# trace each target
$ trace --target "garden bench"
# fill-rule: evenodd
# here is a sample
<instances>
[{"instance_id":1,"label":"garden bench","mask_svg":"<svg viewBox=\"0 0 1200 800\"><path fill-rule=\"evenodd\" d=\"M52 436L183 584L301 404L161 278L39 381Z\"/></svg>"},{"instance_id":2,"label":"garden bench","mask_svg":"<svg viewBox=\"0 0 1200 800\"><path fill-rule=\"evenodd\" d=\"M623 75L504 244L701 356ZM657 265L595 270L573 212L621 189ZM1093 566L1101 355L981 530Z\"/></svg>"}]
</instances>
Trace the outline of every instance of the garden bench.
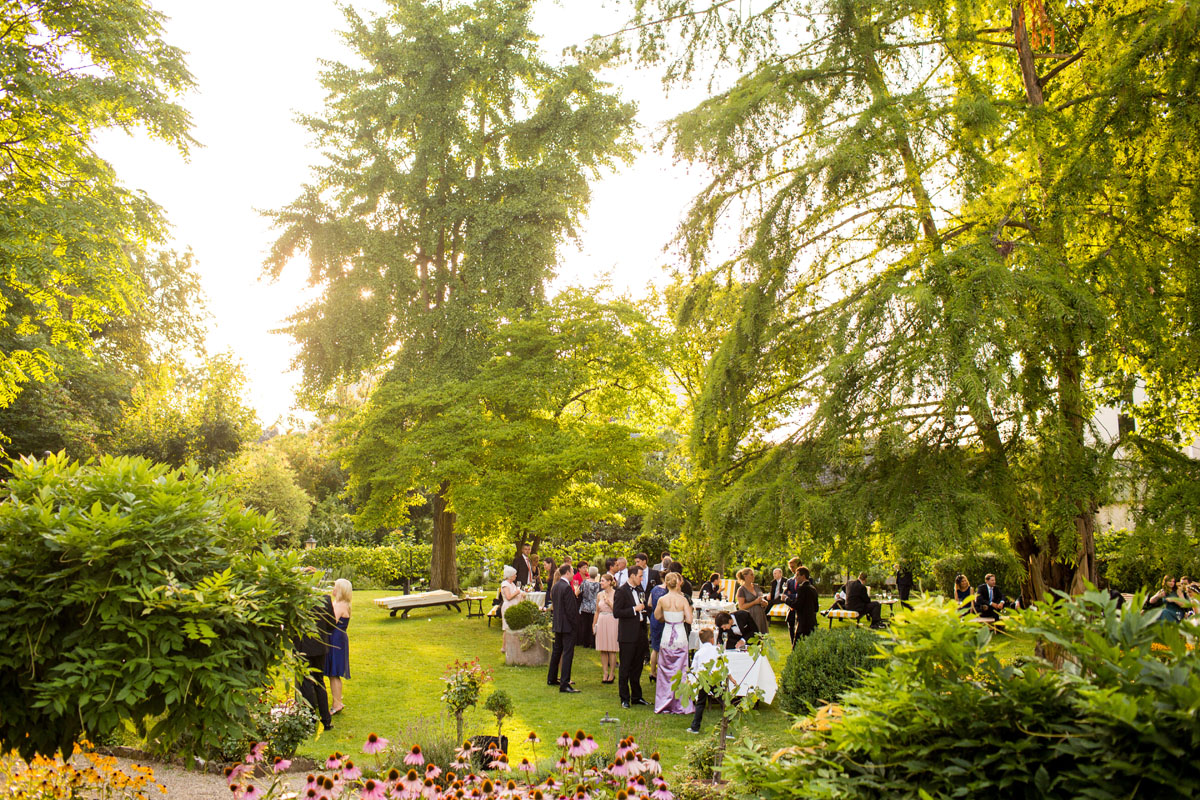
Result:
<instances>
[{"instance_id":1,"label":"garden bench","mask_svg":"<svg viewBox=\"0 0 1200 800\"><path fill-rule=\"evenodd\" d=\"M461 613L460 603L464 600L453 593L445 590L432 591L391 597L379 598L374 601L377 606L390 610L390 616L395 617L397 612L401 612L401 619L405 619L411 610L445 605L448 610L452 608Z\"/></svg>"},{"instance_id":2,"label":"garden bench","mask_svg":"<svg viewBox=\"0 0 1200 800\"><path fill-rule=\"evenodd\" d=\"M495 604L486 613L488 627L490 628L492 620L500 618L500 604Z\"/></svg>"},{"instance_id":3,"label":"garden bench","mask_svg":"<svg viewBox=\"0 0 1200 800\"><path fill-rule=\"evenodd\" d=\"M830 629L832 629L832 623L835 619L853 620L857 626L860 617L859 612L852 611L841 609L826 609L820 613L828 619Z\"/></svg>"}]
</instances>

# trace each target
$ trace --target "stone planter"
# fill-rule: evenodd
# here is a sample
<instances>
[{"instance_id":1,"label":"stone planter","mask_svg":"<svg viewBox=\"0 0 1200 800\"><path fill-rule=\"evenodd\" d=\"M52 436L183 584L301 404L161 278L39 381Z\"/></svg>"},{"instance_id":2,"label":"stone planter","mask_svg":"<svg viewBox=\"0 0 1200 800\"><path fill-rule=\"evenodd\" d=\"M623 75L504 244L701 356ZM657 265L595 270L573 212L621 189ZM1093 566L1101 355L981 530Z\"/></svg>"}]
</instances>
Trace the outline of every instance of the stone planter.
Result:
<instances>
[{"instance_id":1,"label":"stone planter","mask_svg":"<svg viewBox=\"0 0 1200 800\"><path fill-rule=\"evenodd\" d=\"M535 643L527 648L519 632L507 631L504 635L504 641L505 663L510 666L544 666L549 664L550 650Z\"/></svg>"}]
</instances>

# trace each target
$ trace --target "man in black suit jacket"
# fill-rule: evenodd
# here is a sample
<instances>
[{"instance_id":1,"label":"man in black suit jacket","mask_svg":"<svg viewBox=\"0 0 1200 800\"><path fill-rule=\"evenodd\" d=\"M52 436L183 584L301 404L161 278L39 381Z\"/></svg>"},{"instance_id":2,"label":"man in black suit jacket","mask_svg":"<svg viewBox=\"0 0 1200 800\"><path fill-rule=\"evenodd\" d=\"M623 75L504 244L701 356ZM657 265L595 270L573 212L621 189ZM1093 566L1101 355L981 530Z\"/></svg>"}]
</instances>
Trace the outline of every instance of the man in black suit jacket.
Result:
<instances>
[{"instance_id":1,"label":"man in black suit jacket","mask_svg":"<svg viewBox=\"0 0 1200 800\"><path fill-rule=\"evenodd\" d=\"M576 693L580 691L571 686L571 675L573 656L579 624L578 601L570 582L573 568L565 564L558 568L557 579L551 589L554 643L549 665L548 678L548 686L558 686L561 693Z\"/></svg>"},{"instance_id":2,"label":"man in black suit jacket","mask_svg":"<svg viewBox=\"0 0 1200 800\"><path fill-rule=\"evenodd\" d=\"M846 610L858 612L862 616L869 616L871 620L871 627L876 628L881 627L881 604L870 599L866 581L867 577L865 572L860 572L855 580L850 581L846 586L846 599L845 606Z\"/></svg>"},{"instance_id":3,"label":"man in black suit jacket","mask_svg":"<svg viewBox=\"0 0 1200 800\"><path fill-rule=\"evenodd\" d=\"M996 575L988 573L985 577L985 582L978 587L975 606L979 616L986 619L997 620L1007 605L1007 599L1001 590L996 585Z\"/></svg>"},{"instance_id":4,"label":"man in black suit jacket","mask_svg":"<svg viewBox=\"0 0 1200 800\"><path fill-rule=\"evenodd\" d=\"M511 565L517 570L516 581L520 585L525 586L529 585L533 568L533 564L531 554L531 545L527 543L520 548Z\"/></svg>"},{"instance_id":5,"label":"man in black suit jacket","mask_svg":"<svg viewBox=\"0 0 1200 800\"><path fill-rule=\"evenodd\" d=\"M790 603L789 621L794 617L795 623L795 630L792 641L794 647L798 637L811 635L817 626L817 616L819 608L819 595L817 589L810 579L810 572L805 566L797 566L794 578L790 580L788 584L794 584L794 591Z\"/></svg>"},{"instance_id":6,"label":"man in black suit jacket","mask_svg":"<svg viewBox=\"0 0 1200 800\"><path fill-rule=\"evenodd\" d=\"M767 612L776 605L784 602L784 595L786 586L786 582L782 568L774 568L772 575L772 581L765 589L768 601Z\"/></svg>"},{"instance_id":7,"label":"man in black suit jacket","mask_svg":"<svg viewBox=\"0 0 1200 800\"><path fill-rule=\"evenodd\" d=\"M761 632L748 612L738 610L731 613L722 611L717 613L713 619L718 631L716 642L718 649L743 649L740 644L744 642L748 644L752 637Z\"/></svg>"},{"instance_id":8,"label":"man in black suit jacket","mask_svg":"<svg viewBox=\"0 0 1200 800\"><path fill-rule=\"evenodd\" d=\"M646 598L641 587L641 567L635 564L629 571L628 581L615 591L613 603L613 615L618 621L619 667L619 691L622 707L628 708L632 705L650 705L643 699L640 678L642 667L648 656L648 650Z\"/></svg>"},{"instance_id":9,"label":"man in black suit jacket","mask_svg":"<svg viewBox=\"0 0 1200 800\"><path fill-rule=\"evenodd\" d=\"M324 681L324 661L330 645L331 634L335 626L335 618L331 598L327 593L314 607L311 612L316 624L315 634L306 637L297 642L297 649L308 665L308 674L301 681L299 691L318 715L325 729L331 729L331 716L328 703L328 696Z\"/></svg>"}]
</instances>

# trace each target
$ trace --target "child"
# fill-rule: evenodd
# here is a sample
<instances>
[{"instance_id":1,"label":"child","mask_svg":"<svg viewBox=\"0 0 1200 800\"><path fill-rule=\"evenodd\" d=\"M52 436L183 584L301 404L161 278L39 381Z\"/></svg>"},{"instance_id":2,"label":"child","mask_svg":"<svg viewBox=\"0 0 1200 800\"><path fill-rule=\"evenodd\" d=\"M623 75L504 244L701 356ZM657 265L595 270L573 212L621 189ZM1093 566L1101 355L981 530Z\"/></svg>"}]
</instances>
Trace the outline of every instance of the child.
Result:
<instances>
[{"instance_id":1,"label":"child","mask_svg":"<svg viewBox=\"0 0 1200 800\"><path fill-rule=\"evenodd\" d=\"M715 631L711 628L704 628L699 631L698 636L701 644L694 654L690 671L690 676L694 676L703 671L709 663L720 657L720 653L715 644ZM707 692L700 691L695 699L695 710L691 726L687 729L687 733L694 734L699 734L704 712L707 702L711 699Z\"/></svg>"}]
</instances>

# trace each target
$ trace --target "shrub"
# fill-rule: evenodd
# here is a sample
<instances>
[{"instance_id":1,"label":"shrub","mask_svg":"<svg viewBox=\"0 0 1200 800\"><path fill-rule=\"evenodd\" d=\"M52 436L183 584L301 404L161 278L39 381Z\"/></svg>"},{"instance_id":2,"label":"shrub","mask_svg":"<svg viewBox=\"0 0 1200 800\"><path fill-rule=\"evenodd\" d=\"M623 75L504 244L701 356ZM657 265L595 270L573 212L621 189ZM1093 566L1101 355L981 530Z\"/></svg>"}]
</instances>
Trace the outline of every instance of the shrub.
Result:
<instances>
[{"instance_id":1,"label":"shrub","mask_svg":"<svg viewBox=\"0 0 1200 800\"><path fill-rule=\"evenodd\" d=\"M1194 537L1174 529L1167 528L1153 531L1147 529L1115 530L1096 535L1097 558L1101 574L1101 584L1130 592L1146 589L1157 590L1165 574L1197 576L1200 572L1200 547Z\"/></svg>"},{"instance_id":2,"label":"shrub","mask_svg":"<svg viewBox=\"0 0 1200 800\"><path fill-rule=\"evenodd\" d=\"M400 586L406 579L413 581L429 578L431 548L429 544L405 544L384 547L354 546L319 547L298 553L302 563L338 574L353 574L356 588Z\"/></svg>"},{"instance_id":3,"label":"shrub","mask_svg":"<svg viewBox=\"0 0 1200 800\"><path fill-rule=\"evenodd\" d=\"M505 612L505 620L510 630L518 631L536 624L547 614L532 601L524 600L508 608Z\"/></svg>"},{"instance_id":4,"label":"shrub","mask_svg":"<svg viewBox=\"0 0 1200 800\"><path fill-rule=\"evenodd\" d=\"M484 708L497 719L497 739L502 738L502 727L504 718L512 716L515 712L514 705L508 693L502 690L495 690L484 703Z\"/></svg>"},{"instance_id":5,"label":"shrub","mask_svg":"<svg viewBox=\"0 0 1200 800\"><path fill-rule=\"evenodd\" d=\"M914 610L895 618L887 658L865 676L862 686L846 694L841 712L802 722L791 745L776 753L740 753L734 760L738 774L754 778L755 795L765 798L829 797L932 797L971 796L1066 798L1190 797L1200 791L1200 772L1193 757L1200 747L1200 661L1177 625L1158 625L1155 612L1141 613L1139 601L1121 607L1105 593L1089 591L1076 598L1063 599L1009 616L1005 628L1029 634L1070 664L1070 670L1037 658L1016 665L1002 660L991 630L959 618L951 604L917 600Z\"/></svg>"},{"instance_id":6,"label":"shrub","mask_svg":"<svg viewBox=\"0 0 1200 800\"><path fill-rule=\"evenodd\" d=\"M1010 552L987 552L947 556L935 561L932 567L938 589L944 596L952 598L954 594L954 578L959 574L965 574L970 580L973 587L977 587L984 582L984 576L989 573L996 574L998 587L1010 597L1018 597L1025 572L1019 559Z\"/></svg>"},{"instance_id":7,"label":"shrub","mask_svg":"<svg viewBox=\"0 0 1200 800\"><path fill-rule=\"evenodd\" d=\"M880 637L869 629L859 626L843 626L831 631L815 631L812 635L799 638L786 663L781 680L780 689L784 710L790 713L805 713L812 707L825 702L836 702L844 692L859 684L864 670L869 668L880 644Z\"/></svg>"},{"instance_id":8,"label":"shrub","mask_svg":"<svg viewBox=\"0 0 1200 800\"><path fill-rule=\"evenodd\" d=\"M187 752L207 752L250 724L246 698L269 682L271 669L281 662L289 639L304 633L314 596L294 557L255 551L233 555L272 534L270 522L222 499L222 483L192 465L176 470L138 458L107 458L86 465L53 456L44 462L25 460L11 463L12 475L0 493L0 706L0 742L27 755L68 749L81 733L108 734L128 719L161 748L180 746Z\"/></svg>"}]
</instances>

